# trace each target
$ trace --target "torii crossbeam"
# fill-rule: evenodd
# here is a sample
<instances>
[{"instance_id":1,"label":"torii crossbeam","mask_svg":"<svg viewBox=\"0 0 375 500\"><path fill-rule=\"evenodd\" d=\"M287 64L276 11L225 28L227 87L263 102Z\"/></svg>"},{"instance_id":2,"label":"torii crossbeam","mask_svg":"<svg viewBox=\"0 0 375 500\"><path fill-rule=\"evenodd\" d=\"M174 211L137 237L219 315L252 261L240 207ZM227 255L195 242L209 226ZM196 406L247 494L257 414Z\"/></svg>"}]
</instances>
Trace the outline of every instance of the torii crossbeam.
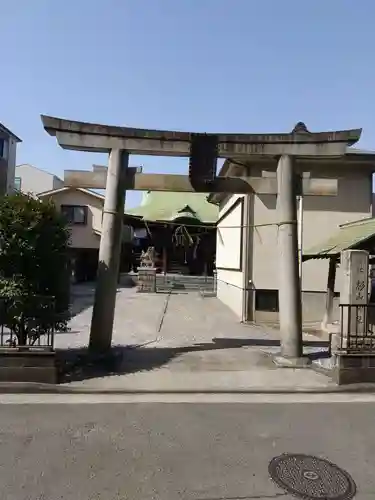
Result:
<instances>
[{"instance_id":1,"label":"torii crossbeam","mask_svg":"<svg viewBox=\"0 0 375 500\"><path fill-rule=\"evenodd\" d=\"M131 189L160 191L277 194L278 202L280 265L279 309L282 354L289 362L302 358L302 321L298 258L297 218L296 199L298 185L294 165L296 159L316 157L323 159L344 156L348 146L358 142L362 129L313 133L309 132L304 124L299 122L290 134L206 134L161 130L151 130L86 123L42 115L43 126L50 135L55 136L61 147L74 150L109 153L108 173L98 167L92 172L66 170L64 181L66 186L106 189L99 257L99 265L90 339L90 348L96 351L106 351L111 345L120 252L122 221L126 190ZM254 157L278 157L277 179L247 176L243 177L218 177L216 173L217 157L242 161ZM128 166L129 154L189 157L189 175L142 174ZM302 180L302 192L306 195L331 196L337 194L337 179L316 179L312 178Z\"/></svg>"}]
</instances>

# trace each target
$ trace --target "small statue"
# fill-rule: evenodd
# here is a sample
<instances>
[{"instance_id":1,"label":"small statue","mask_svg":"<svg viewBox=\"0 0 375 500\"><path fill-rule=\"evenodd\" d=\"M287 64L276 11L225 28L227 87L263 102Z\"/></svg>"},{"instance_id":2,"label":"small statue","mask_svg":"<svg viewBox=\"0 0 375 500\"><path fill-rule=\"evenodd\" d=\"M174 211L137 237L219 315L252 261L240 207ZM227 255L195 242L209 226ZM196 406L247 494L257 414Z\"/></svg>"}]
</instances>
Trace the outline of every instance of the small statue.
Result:
<instances>
[{"instance_id":1,"label":"small statue","mask_svg":"<svg viewBox=\"0 0 375 500\"><path fill-rule=\"evenodd\" d=\"M153 247L148 247L147 251L146 252L142 251L140 259L140 267L155 267L155 248Z\"/></svg>"}]
</instances>

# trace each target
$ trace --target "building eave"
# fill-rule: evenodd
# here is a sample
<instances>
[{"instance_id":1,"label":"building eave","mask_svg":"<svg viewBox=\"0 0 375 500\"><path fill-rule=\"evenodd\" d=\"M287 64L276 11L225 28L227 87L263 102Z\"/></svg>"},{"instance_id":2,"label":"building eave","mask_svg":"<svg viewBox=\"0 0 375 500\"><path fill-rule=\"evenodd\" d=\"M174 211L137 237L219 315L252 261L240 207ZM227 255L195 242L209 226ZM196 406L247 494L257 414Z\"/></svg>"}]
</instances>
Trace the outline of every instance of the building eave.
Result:
<instances>
[{"instance_id":1,"label":"building eave","mask_svg":"<svg viewBox=\"0 0 375 500\"><path fill-rule=\"evenodd\" d=\"M37 195L39 198L50 197L60 193L72 190L78 191L93 197L97 199L99 199L104 202L105 198L104 196L100 194L84 188L61 187L53 190L51 190L40 193Z\"/></svg>"},{"instance_id":2,"label":"building eave","mask_svg":"<svg viewBox=\"0 0 375 500\"><path fill-rule=\"evenodd\" d=\"M219 172L218 177L238 177L242 176L244 172L247 168L247 165L243 162L232 160L226 159ZM212 204L219 205L224 198L229 194L227 193L210 193L207 197L207 201Z\"/></svg>"},{"instance_id":3,"label":"building eave","mask_svg":"<svg viewBox=\"0 0 375 500\"><path fill-rule=\"evenodd\" d=\"M375 172L375 151L356 149L358 148L348 147L345 155L341 157L302 157L297 159L302 163L309 163L314 162L319 163L323 161L327 164L328 163L334 164L343 163L348 165L355 164L360 164L364 167ZM220 170L218 176L222 177L229 176L234 176L234 177L243 175L244 171L253 165L259 165L260 162L269 163L275 163L276 159L269 156L259 156L255 155L249 157L245 160L235 160L227 159ZM207 202L217 205L227 196L227 193L210 193L207 198Z\"/></svg>"},{"instance_id":4,"label":"building eave","mask_svg":"<svg viewBox=\"0 0 375 500\"><path fill-rule=\"evenodd\" d=\"M17 141L15 142L21 143L22 141L22 140L6 127L1 123L0 124L0 131L1 131L11 137Z\"/></svg>"},{"instance_id":5,"label":"building eave","mask_svg":"<svg viewBox=\"0 0 375 500\"><path fill-rule=\"evenodd\" d=\"M340 225L337 231L324 241L317 244L303 252L303 262L311 259L338 258L342 251L350 249L363 249L367 246L369 242L374 240L375 236L375 219L371 217L368 217Z\"/></svg>"}]
</instances>

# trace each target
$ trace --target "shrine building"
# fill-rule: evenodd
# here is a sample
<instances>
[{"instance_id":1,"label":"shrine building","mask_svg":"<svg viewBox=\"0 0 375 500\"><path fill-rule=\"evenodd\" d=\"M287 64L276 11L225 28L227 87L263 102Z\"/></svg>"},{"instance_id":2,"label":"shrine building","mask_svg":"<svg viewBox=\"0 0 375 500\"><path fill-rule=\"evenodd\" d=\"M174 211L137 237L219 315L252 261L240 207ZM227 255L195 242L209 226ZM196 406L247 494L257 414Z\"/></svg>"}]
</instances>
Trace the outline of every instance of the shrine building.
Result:
<instances>
[{"instance_id":1,"label":"shrine building","mask_svg":"<svg viewBox=\"0 0 375 500\"><path fill-rule=\"evenodd\" d=\"M255 321L278 322L279 256L276 204L277 194L256 194L240 195L212 193L208 200L219 207L216 242L217 297L234 312L241 321ZM340 225L372 217L372 173L375 167L375 152L364 151L348 147L346 155L341 158L310 157L297 159L296 167L303 177L313 177L337 179L337 196L304 196L300 205L298 220L301 259L303 254L310 254L301 266L303 321L308 322L322 321L325 310L329 259L315 258L320 250L310 253L309 249L318 246L337 232ZM248 175L273 179L276 175L277 160L271 157L253 156L245 161L237 162L226 160L218 176L240 176ZM337 296L340 281L339 275L334 289Z\"/></svg>"}]
</instances>

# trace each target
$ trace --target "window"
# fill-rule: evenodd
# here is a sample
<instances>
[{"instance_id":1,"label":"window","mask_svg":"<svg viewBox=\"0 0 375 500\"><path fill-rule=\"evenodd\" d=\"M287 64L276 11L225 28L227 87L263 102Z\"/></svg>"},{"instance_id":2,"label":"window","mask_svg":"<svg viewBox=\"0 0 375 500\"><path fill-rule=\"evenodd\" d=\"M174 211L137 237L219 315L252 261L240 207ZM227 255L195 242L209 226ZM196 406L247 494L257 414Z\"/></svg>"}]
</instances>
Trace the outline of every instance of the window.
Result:
<instances>
[{"instance_id":1,"label":"window","mask_svg":"<svg viewBox=\"0 0 375 500\"><path fill-rule=\"evenodd\" d=\"M257 311L270 312L279 312L278 290L256 290L255 304L255 308Z\"/></svg>"},{"instance_id":2,"label":"window","mask_svg":"<svg viewBox=\"0 0 375 500\"><path fill-rule=\"evenodd\" d=\"M8 157L8 141L4 138L0 138L0 158L6 160Z\"/></svg>"},{"instance_id":3,"label":"window","mask_svg":"<svg viewBox=\"0 0 375 500\"><path fill-rule=\"evenodd\" d=\"M67 219L70 224L81 225L87 225L87 206L69 205L61 205L61 211Z\"/></svg>"},{"instance_id":4,"label":"window","mask_svg":"<svg viewBox=\"0 0 375 500\"><path fill-rule=\"evenodd\" d=\"M21 190L21 177L15 177L14 187L16 191L20 192Z\"/></svg>"}]
</instances>

